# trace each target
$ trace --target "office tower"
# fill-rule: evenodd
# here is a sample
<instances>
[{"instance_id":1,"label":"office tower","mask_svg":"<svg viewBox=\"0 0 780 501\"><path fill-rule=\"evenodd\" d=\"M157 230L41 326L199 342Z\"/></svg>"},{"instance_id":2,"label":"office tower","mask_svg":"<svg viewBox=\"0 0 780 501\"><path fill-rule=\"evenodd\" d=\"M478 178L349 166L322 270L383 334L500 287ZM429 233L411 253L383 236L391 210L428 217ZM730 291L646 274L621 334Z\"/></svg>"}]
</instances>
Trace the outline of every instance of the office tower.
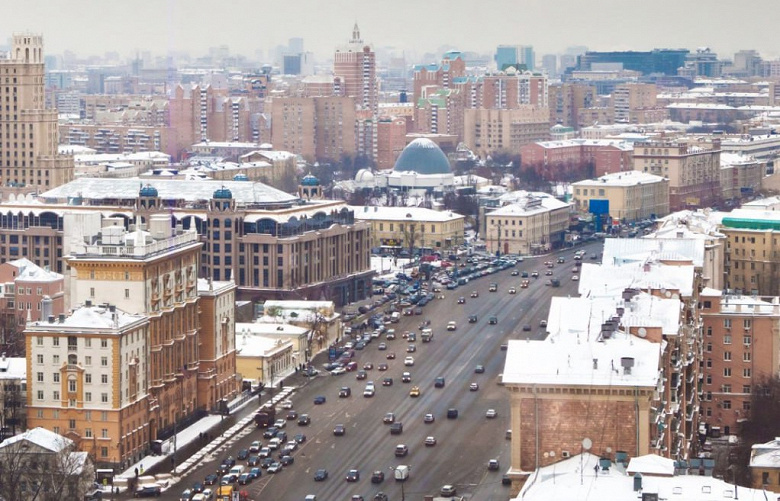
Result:
<instances>
[{"instance_id":1,"label":"office tower","mask_svg":"<svg viewBox=\"0 0 780 501\"><path fill-rule=\"evenodd\" d=\"M293 37L288 40L288 52L292 54L298 54L304 52L304 39L299 37Z\"/></svg>"},{"instance_id":2,"label":"office tower","mask_svg":"<svg viewBox=\"0 0 780 501\"><path fill-rule=\"evenodd\" d=\"M45 108L43 39L41 35L17 34L13 36L12 48L8 58L0 61L0 76L3 80L0 90L0 139L0 177L4 186L21 187L33 187L45 190L70 182L74 175L74 165L72 156L59 155L57 151L58 145L57 110Z\"/></svg>"},{"instance_id":3,"label":"office tower","mask_svg":"<svg viewBox=\"0 0 780 501\"><path fill-rule=\"evenodd\" d=\"M622 63L622 69L639 71L646 75L651 74L677 75L677 69L683 67L690 52L686 49L654 49L650 51L638 51L588 52L578 57L577 70L592 71L594 64L605 63Z\"/></svg>"},{"instance_id":4,"label":"office tower","mask_svg":"<svg viewBox=\"0 0 780 501\"><path fill-rule=\"evenodd\" d=\"M527 70L533 70L535 66L535 54L532 46L516 45L501 45L497 47L494 59L498 70L503 71L506 67L521 64L525 65Z\"/></svg>"},{"instance_id":5,"label":"office tower","mask_svg":"<svg viewBox=\"0 0 780 501\"><path fill-rule=\"evenodd\" d=\"M549 77L556 77L558 74L557 55L553 54L547 54L542 57L542 69L546 72Z\"/></svg>"},{"instance_id":6,"label":"office tower","mask_svg":"<svg viewBox=\"0 0 780 501\"><path fill-rule=\"evenodd\" d=\"M364 43L360 36L359 26L355 23L352 34L352 39L346 44L337 48L334 55L334 76L340 77L343 84L343 95L347 97L354 97L357 108L371 110L373 114L377 113L378 98L377 91L375 53L370 45Z\"/></svg>"}]
</instances>

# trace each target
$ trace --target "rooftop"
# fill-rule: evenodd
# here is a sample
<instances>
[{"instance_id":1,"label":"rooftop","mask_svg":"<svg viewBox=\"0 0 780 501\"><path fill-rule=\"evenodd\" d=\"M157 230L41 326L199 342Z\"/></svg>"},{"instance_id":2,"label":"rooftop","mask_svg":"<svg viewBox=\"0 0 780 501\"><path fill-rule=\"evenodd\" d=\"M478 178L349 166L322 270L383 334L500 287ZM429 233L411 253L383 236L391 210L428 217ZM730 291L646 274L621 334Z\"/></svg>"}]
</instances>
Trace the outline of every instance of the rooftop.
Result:
<instances>
[{"instance_id":1,"label":"rooftop","mask_svg":"<svg viewBox=\"0 0 780 501\"><path fill-rule=\"evenodd\" d=\"M21 258L7 263L14 266L19 269L19 273L16 278L17 281L32 282L51 282L64 279L64 275L42 268L26 258Z\"/></svg>"},{"instance_id":2,"label":"rooftop","mask_svg":"<svg viewBox=\"0 0 780 501\"><path fill-rule=\"evenodd\" d=\"M689 262L697 267L703 267L705 244L702 239L690 238L609 238L604 240L604 245L602 263L637 263L644 262L649 259L670 262Z\"/></svg>"},{"instance_id":3,"label":"rooftop","mask_svg":"<svg viewBox=\"0 0 780 501\"><path fill-rule=\"evenodd\" d=\"M499 202L508 204L486 214L492 216L527 216L541 213L553 210L567 208L570 204L563 202L548 194L539 192L531 192L519 191L507 193L499 197Z\"/></svg>"},{"instance_id":4,"label":"rooftop","mask_svg":"<svg viewBox=\"0 0 780 501\"><path fill-rule=\"evenodd\" d=\"M634 186L643 184L658 183L667 180L663 177L647 173L633 170L606 174L595 179L585 180L572 183L573 187L588 186Z\"/></svg>"},{"instance_id":5,"label":"rooftop","mask_svg":"<svg viewBox=\"0 0 780 501\"><path fill-rule=\"evenodd\" d=\"M23 433L9 438L2 442L0 449L19 442L28 441L44 449L54 452L58 452L71 447L74 442L63 436L43 428L39 427L26 431Z\"/></svg>"},{"instance_id":6,"label":"rooftop","mask_svg":"<svg viewBox=\"0 0 780 501\"><path fill-rule=\"evenodd\" d=\"M447 158L437 144L431 140L426 138L417 138L406 146L401 153L395 163L392 171L399 172L415 172L423 175L446 174L451 174L451 169Z\"/></svg>"},{"instance_id":7,"label":"rooftop","mask_svg":"<svg viewBox=\"0 0 780 501\"><path fill-rule=\"evenodd\" d=\"M2 356L0 359L0 380L5 379L26 379L26 357L10 357Z\"/></svg>"},{"instance_id":8,"label":"rooftop","mask_svg":"<svg viewBox=\"0 0 780 501\"><path fill-rule=\"evenodd\" d=\"M579 293L584 296L601 297L619 297L626 288L633 288L641 290L655 290L669 298L674 298L678 291L684 297L690 297L693 292L694 275L695 271L693 265L669 266L656 262L633 262L627 261L622 263L597 265L590 263L584 263L581 268L579 286Z\"/></svg>"},{"instance_id":9,"label":"rooftop","mask_svg":"<svg viewBox=\"0 0 780 501\"><path fill-rule=\"evenodd\" d=\"M350 206L349 208L353 210L356 219L363 220L383 220L400 221L423 222L447 222L465 218L461 215L450 211L440 211L419 207L400 207L360 206Z\"/></svg>"},{"instance_id":10,"label":"rooftop","mask_svg":"<svg viewBox=\"0 0 780 501\"><path fill-rule=\"evenodd\" d=\"M70 316L65 316L63 320L56 319L51 324L48 319L27 323L28 330L48 332L53 329L64 332L79 331L86 329L114 332L121 331L134 324L148 322L148 317L142 314L130 314L107 304L99 305L83 305L76 308Z\"/></svg>"},{"instance_id":11,"label":"rooftop","mask_svg":"<svg viewBox=\"0 0 780 501\"><path fill-rule=\"evenodd\" d=\"M261 357L268 356L281 350L286 350L292 346L292 341L282 339L277 336L272 337L270 332L266 332L264 327L257 328L253 327L252 330L247 330L244 326L270 326L271 324L242 324L236 324L236 356L241 357ZM292 329L302 329L297 327L281 324L276 324L290 330L283 331L274 331L275 334L297 335L301 333L293 332Z\"/></svg>"}]
</instances>

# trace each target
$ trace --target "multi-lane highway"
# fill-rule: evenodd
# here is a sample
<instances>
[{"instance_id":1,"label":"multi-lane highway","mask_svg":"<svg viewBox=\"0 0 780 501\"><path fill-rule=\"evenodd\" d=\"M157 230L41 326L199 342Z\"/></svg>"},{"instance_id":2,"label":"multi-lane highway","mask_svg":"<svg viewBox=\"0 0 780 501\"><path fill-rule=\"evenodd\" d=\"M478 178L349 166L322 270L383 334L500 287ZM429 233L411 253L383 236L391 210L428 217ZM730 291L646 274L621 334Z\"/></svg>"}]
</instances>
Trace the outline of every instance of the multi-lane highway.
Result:
<instances>
[{"instance_id":1,"label":"multi-lane highway","mask_svg":"<svg viewBox=\"0 0 780 501\"><path fill-rule=\"evenodd\" d=\"M308 439L293 454L295 461L278 474L267 474L240 489L249 491L253 500L265 499L297 501L312 493L323 501L350 500L352 495L361 495L368 501L381 490L393 501L402 499L402 485L393 480L392 468L399 464L410 465L410 477L403 485L405 499L420 499L427 494L437 494L443 484L456 485L458 492L482 500L508 500L509 490L500 481L509 464L509 442L504 435L509 423L509 397L498 381L506 357L500 346L509 339L542 338L546 335L539 322L546 317L552 295L576 295L577 282L572 281L573 249L546 256L527 259L512 269L539 273L539 279L530 278L529 288L520 288L522 277L511 275L512 268L484 277L453 290L443 290L444 298L431 301L420 316L402 317L399 323L390 325L398 334L395 340L386 340L384 335L356 353L357 364L374 363L366 380L356 380L355 371L334 377L323 371L293 395L294 410L311 415L312 423L304 428L289 420L286 430L289 436L304 432ZM221 458L248 447L253 440L262 440L261 430L252 430L211 460L202 464L162 497L173 500L184 488L214 472ZM566 261L552 268L561 285L557 288L544 285L551 277L545 275L544 261L555 260L562 255ZM430 320L435 337L431 343L421 343L418 326L423 319ZM382 418L391 411L404 426L401 435L392 435ZM406 353L409 342L400 335L406 330L417 332L416 352ZM586 251L586 262L592 253L601 253L600 241L577 248ZM363 391L368 379L376 382L376 396L363 398ZM371 473L378 469L387 475L383 483L371 484ZM346 473L352 468L360 470L359 482L345 482ZM328 470L329 479L315 483L314 472L322 467ZM394 452L397 444L407 444L408 456L396 459ZM341 386L351 386L352 394L347 398L337 397ZM499 471L488 471L488 460L499 459ZM346 429L344 436L334 436L333 428L342 423ZM418 398L409 397L410 388L416 384L422 392ZM411 371L412 383L401 383L401 373ZM321 394L328 400L322 405L313 405L313 398ZM447 419L448 408L458 409L458 419ZM449 321L457 321L457 330L449 333L445 328ZM434 379L445 377L445 387L434 388ZM423 445L428 435L436 438L436 446ZM434 423L423 423L426 412L435 415ZM497 418L486 419L487 409L496 409ZM393 377L393 386L382 386L384 377ZM404 366L406 356L414 357L414 366ZM490 282L499 284L497 292L488 292ZM388 363L388 371L377 371L379 363ZM475 374L476 365L484 365L485 373ZM490 326L487 319L495 315L499 323ZM386 352L377 349L381 341L388 345ZM479 316L476 323L467 322L471 314ZM478 383L478 391L469 391L470 383ZM509 287L516 287L517 294L509 294ZM395 353L395 359L387 360L387 353ZM464 296L466 304L458 304L457 299ZM522 330L525 325L531 325L531 331ZM475 290L479 297L470 297Z\"/></svg>"}]
</instances>

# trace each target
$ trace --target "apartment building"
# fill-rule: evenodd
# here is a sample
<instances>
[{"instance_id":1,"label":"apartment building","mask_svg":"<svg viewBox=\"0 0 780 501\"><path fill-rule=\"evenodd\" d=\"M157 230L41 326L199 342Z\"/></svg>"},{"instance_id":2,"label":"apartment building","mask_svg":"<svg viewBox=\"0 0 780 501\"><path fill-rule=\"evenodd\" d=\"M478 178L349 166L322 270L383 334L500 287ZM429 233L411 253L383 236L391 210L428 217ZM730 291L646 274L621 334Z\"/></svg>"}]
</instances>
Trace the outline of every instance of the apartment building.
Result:
<instances>
[{"instance_id":1,"label":"apartment building","mask_svg":"<svg viewBox=\"0 0 780 501\"><path fill-rule=\"evenodd\" d=\"M27 412L26 408L27 396L27 361L25 357L9 357L4 353L0 353L0 441L15 435L19 432L27 429Z\"/></svg>"},{"instance_id":2,"label":"apartment building","mask_svg":"<svg viewBox=\"0 0 780 501\"><path fill-rule=\"evenodd\" d=\"M533 254L541 254L562 246L565 239L565 232L569 229L570 205L544 193L516 192L503 197L501 203L507 203L499 208L486 213L483 233L489 253L509 253L526 255Z\"/></svg>"},{"instance_id":3,"label":"apartment building","mask_svg":"<svg viewBox=\"0 0 780 501\"><path fill-rule=\"evenodd\" d=\"M350 208L354 211L355 219L369 223L371 228L371 248L378 248L382 247L397 250L414 248L440 251L461 245L464 240L464 216L450 211L439 211L418 207L380 207L356 206Z\"/></svg>"},{"instance_id":4,"label":"apartment building","mask_svg":"<svg viewBox=\"0 0 780 501\"><path fill-rule=\"evenodd\" d=\"M657 108L657 89L655 84L647 84L632 83L617 85L612 94L612 103L614 110L614 117L616 122L623 123L641 123L632 121L637 117L636 112L639 110Z\"/></svg>"},{"instance_id":5,"label":"apartment building","mask_svg":"<svg viewBox=\"0 0 780 501\"><path fill-rule=\"evenodd\" d=\"M704 288L700 295L703 336L704 380L701 419L710 429L717 428L723 434L740 434L740 423L749 417L752 392L756 384L765 378L776 376L780 362L780 299L776 297L762 297L725 294L719 290Z\"/></svg>"},{"instance_id":6,"label":"apartment building","mask_svg":"<svg viewBox=\"0 0 780 501\"><path fill-rule=\"evenodd\" d=\"M337 48L334 54L334 62L333 71L334 75L340 78L343 86L337 94L354 98L355 105L360 109L369 110L374 117L378 111L378 93L375 54L370 44L364 44L357 22L353 28L352 37L347 44Z\"/></svg>"},{"instance_id":7,"label":"apartment building","mask_svg":"<svg viewBox=\"0 0 780 501\"><path fill-rule=\"evenodd\" d=\"M380 117L377 122L377 153L376 168L380 170L384 170L392 168L396 160L406 145L407 121L405 117L388 116L384 117Z\"/></svg>"},{"instance_id":8,"label":"apartment building","mask_svg":"<svg viewBox=\"0 0 780 501\"><path fill-rule=\"evenodd\" d=\"M749 155L721 152L720 184L721 190L721 199L726 200L738 200L761 190L762 180L766 174L766 164Z\"/></svg>"},{"instance_id":9,"label":"apartment building","mask_svg":"<svg viewBox=\"0 0 780 501\"><path fill-rule=\"evenodd\" d=\"M532 167L538 172L549 179L554 179L572 168L580 168L591 165L595 176L601 176L612 173L633 170L633 147L630 143L618 140L594 139L570 139L563 140L536 142L519 147L523 164Z\"/></svg>"},{"instance_id":10,"label":"apartment building","mask_svg":"<svg viewBox=\"0 0 780 501\"><path fill-rule=\"evenodd\" d=\"M518 152L523 145L535 142L548 140L550 136L549 114L550 108L527 105L513 109L464 109L464 142L476 155L485 156L500 152Z\"/></svg>"},{"instance_id":11,"label":"apartment building","mask_svg":"<svg viewBox=\"0 0 780 501\"><path fill-rule=\"evenodd\" d=\"M655 142L634 144L634 170L662 176L669 180L670 210L674 211L689 208L713 206L720 198L720 141L713 141L711 148L706 148L690 145L683 141L677 142Z\"/></svg>"},{"instance_id":12,"label":"apartment building","mask_svg":"<svg viewBox=\"0 0 780 501\"><path fill-rule=\"evenodd\" d=\"M116 154L156 151L163 151L169 155L178 155L179 151L185 145L177 146L173 140L175 135L171 128L166 125L155 125L151 126L118 124L83 124L68 123L59 126L60 137L63 145L81 146L90 148L101 154Z\"/></svg>"},{"instance_id":13,"label":"apartment building","mask_svg":"<svg viewBox=\"0 0 780 501\"><path fill-rule=\"evenodd\" d=\"M635 171L627 171L604 175L596 179L580 181L572 184L574 206L580 214L588 214L591 210L591 203L595 201L608 203L609 214L614 223L628 224L647 219L654 219L666 216L669 212L669 184L667 179L651 174Z\"/></svg>"},{"instance_id":14,"label":"apartment building","mask_svg":"<svg viewBox=\"0 0 780 501\"><path fill-rule=\"evenodd\" d=\"M780 215L773 210L736 209L722 218L720 231L726 236L726 245L724 266L725 280L725 288L740 293L763 296L780 296L780 233Z\"/></svg>"},{"instance_id":15,"label":"apartment building","mask_svg":"<svg viewBox=\"0 0 780 501\"><path fill-rule=\"evenodd\" d=\"M583 124L579 117L581 110L594 107L597 103L597 96L595 87L590 85L569 83L558 84L550 85L548 89L550 114L550 125L560 124L578 129ZM592 125L592 123L587 123L583 125Z\"/></svg>"},{"instance_id":16,"label":"apartment building","mask_svg":"<svg viewBox=\"0 0 780 501\"><path fill-rule=\"evenodd\" d=\"M0 89L0 101L6 104L0 112L0 128L3 132L0 144L0 179L3 185L34 190L47 190L71 181L75 175L72 156L58 154L57 110L45 108L43 38L40 34L13 34L11 49L6 59L0 59L0 78L5 79Z\"/></svg>"}]
</instances>

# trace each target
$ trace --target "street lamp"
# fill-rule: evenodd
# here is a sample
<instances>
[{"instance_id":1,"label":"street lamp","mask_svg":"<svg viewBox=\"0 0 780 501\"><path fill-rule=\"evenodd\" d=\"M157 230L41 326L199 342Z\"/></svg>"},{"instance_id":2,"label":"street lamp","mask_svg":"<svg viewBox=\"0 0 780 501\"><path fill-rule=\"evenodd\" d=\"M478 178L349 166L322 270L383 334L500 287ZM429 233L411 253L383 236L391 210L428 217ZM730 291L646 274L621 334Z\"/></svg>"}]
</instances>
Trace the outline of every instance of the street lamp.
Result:
<instances>
[{"instance_id":1,"label":"street lamp","mask_svg":"<svg viewBox=\"0 0 780 501\"><path fill-rule=\"evenodd\" d=\"M401 483L401 501L405 501L405 496L404 485L407 477L406 477L402 479L398 479L396 476L396 481ZM395 467L391 466L387 468L394 473L398 470L398 467ZM411 471L411 466L407 465L408 470L406 471Z\"/></svg>"}]
</instances>

